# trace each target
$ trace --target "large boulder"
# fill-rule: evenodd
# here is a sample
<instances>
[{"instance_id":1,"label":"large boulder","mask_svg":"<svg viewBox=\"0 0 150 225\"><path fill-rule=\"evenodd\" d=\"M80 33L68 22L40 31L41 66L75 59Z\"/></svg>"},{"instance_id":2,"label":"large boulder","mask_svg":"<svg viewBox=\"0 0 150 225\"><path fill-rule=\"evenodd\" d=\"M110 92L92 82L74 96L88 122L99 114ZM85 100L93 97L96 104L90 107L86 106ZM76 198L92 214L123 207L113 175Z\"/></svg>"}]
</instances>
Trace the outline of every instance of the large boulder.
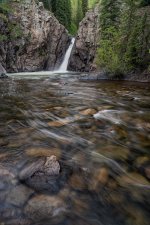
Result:
<instances>
[{"instance_id":1,"label":"large boulder","mask_svg":"<svg viewBox=\"0 0 150 225\"><path fill-rule=\"evenodd\" d=\"M68 33L64 26L60 24L53 14L48 11L44 9L43 3L32 0L26 0L22 1L12 1L10 6L8 2L8 9L9 7L13 8L13 12L11 11L0 15L0 29L1 33L0 44L0 61L4 66L8 72L28 71L49 70L57 69L61 63L63 59L64 55L69 44L70 40Z\"/></svg>"},{"instance_id":2,"label":"large boulder","mask_svg":"<svg viewBox=\"0 0 150 225\"><path fill-rule=\"evenodd\" d=\"M77 71L86 72L95 70L95 64L96 50L98 45L99 33L99 25L100 27L99 18L99 5L95 5L97 6L93 9L89 10L86 14L85 18L80 22L79 27L78 33L76 39L71 56L69 64L68 69L72 71Z\"/></svg>"}]
</instances>

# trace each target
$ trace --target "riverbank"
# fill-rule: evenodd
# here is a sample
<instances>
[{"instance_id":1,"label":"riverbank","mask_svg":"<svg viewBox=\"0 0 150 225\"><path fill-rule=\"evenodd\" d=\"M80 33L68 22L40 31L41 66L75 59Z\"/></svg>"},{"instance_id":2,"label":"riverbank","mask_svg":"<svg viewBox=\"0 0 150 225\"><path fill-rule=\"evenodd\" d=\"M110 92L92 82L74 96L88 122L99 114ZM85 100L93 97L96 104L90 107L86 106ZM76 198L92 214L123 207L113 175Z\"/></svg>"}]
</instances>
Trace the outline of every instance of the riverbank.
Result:
<instances>
[{"instance_id":1,"label":"riverbank","mask_svg":"<svg viewBox=\"0 0 150 225\"><path fill-rule=\"evenodd\" d=\"M124 76L116 77L110 77L102 72L98 72L100 73L91 73L83 74L79 76L79 80L84 81L96 81L103 80L120 81L125 81L140 82L145 83L150 82L150 73L139 73L135 74L135 73L128 74Z\"/></svg>"}]
</instances>

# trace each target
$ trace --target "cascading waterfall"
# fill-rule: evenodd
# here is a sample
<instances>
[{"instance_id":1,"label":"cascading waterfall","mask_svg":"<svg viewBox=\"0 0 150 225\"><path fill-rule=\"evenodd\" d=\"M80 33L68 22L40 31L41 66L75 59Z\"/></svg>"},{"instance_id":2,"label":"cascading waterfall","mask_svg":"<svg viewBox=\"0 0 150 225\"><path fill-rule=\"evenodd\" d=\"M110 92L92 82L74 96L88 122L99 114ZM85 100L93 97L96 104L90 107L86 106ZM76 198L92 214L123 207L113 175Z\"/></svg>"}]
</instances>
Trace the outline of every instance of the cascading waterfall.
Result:
<instances>
[{"instance_id":1,"label":"cascading waterfall","mask_svg":"<svg viewBox=\"0 0 150 225\"><path fill-rule=\"evenodd\" d=\"M70 56L71 54L71 52L73 48L75 40L75 38L72 38L71 42L68 48L64 57L64 59L59 69L59 71L64 72L68 71L67 70L68 65Z\"/></svg>"}]
</instances>

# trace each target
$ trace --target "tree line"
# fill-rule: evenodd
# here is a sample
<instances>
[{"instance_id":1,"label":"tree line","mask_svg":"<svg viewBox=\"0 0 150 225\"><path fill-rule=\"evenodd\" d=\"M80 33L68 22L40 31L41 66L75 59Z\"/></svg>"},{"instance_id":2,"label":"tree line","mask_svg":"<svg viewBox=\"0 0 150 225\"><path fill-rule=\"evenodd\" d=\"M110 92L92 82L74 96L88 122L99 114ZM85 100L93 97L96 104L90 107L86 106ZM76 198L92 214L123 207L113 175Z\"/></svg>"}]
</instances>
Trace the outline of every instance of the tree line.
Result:
<instances>
[{"instance_id":1,"label":"tree line","mask_svg":"<svg viewBox=\"0 0 150 225\"><path fill-rule=\"evenodd\" d=\"M42 0L44 4L44 5L48 10L52 11L58 20L68 29L70 33L75 34L77 30L79 23L85 15L85 14L90 7L95 3L98 1L96 0Z\"/></svg>"},{"instance_id":2,"label":"tree line","mask_svg":"<svg viewBox=\"0 0 150 225\"><path fill-rule=\"evenodd\" d=\"M100 9L100 25L101 29L100 34L99 47L97 53L97 62L101 68L104 68L107 73L113 75L122 75L128 73L132 71L141 70L150 70L150 22L150 12L149 7L145 7L150 5L150 0L101 0Z\"/></svg>"}]
</instances>

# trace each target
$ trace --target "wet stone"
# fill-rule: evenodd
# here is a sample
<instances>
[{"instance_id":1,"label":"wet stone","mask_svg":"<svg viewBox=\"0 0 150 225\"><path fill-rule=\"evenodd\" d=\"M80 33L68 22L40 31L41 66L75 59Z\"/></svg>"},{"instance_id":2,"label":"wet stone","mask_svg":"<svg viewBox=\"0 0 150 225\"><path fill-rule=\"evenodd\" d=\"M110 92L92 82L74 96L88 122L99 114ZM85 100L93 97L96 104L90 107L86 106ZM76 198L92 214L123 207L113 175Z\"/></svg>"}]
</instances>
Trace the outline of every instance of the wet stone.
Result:
<instances>
[{"instance_id":1,"label":"wet stone","mask_svg":"<svg viewBox=\"0 0 150 225\"><path fill-rule=\"evenodd\" d=\"M88 109L87 109L80 111L80 114L86 116L93 115L97 112L95 111L97 110L90 108Z\"/></svg>"},{"instance_id":2,"label":"wet stone","mask_svg":"<svg viewBox=\"0 0 150 225\"><path fill-rule=\"evenodd\" d=\"M128 173L121 176L117 178L118 181L121 186L128 186L128 185L148 187L150 188L150 182L149 182L141 175L135 172L131 173Z\"/></svg>"},{"instance_id":3,"label":"wet stone","mask_svg":"<svg viewBox=\"0 0 150 225\"><path fill-rule=\"evenodd\" d=\"M8 194L7 199L6 197L6 202L9 204L14 205L20 207L18 206L23 206L27 201L29 198L34 192L33 190L23 185L20 185L16 186L12 189L11 190Z\"/></svg>"},{"instance_id":4,"label":"wet stone","mask_svg":"<svg viewBox=\"0 0 150 225\"><path fill-rule=\"evenodd\" d=\"M7 224L5 223L2 225L29 225L33 224L31 223L33 222L27 219L17 218L16 219L12 219L7 221Z\"/></svg>"},{"instance_id":5,"label":"wet stone","mask_svg":"<svg viewBox=\"0 0 150 225\"><path fill-rule=\"evenodd\" d=\"M5 206L1 206L0 209L0 217L2 220L9 219L7 218L12 219L17 218L21 216L22 214L22 213L21 209L8 205L3 205Z\"/></svg>"},{"instance_id":6,"label":"wet stone","mask_svg":"<svg viewBox=\"0 0 150 225\"><path fill-rule=\"evenodd\" d=\"M39 158L41 159L36 159L38 160L34 161L31 163L26 164L22 170L20 171L19 176L20 180L24 180L28 178L29 177L30 177L36 172L42 169L43 166L45 162L45 158Z\"/></svg>"},{"instance_id":7,"label":"wet stone","mask_svg":"<svg viewBox=\"0 0 150 225\"><path fill-rule=\"evenodd\" d=\"M61 222L66 214L67 210L67 206L65 202L60 198L57 196L50 196L42 195L38 195L29 200L29 201L24 211L27 217L31 219L32 221L36 222L49 220L50 225L53 222L57 223Z\"/></svg>"},{"instance_id":8,"label":"wet stone","mask_svg":"<svg viewBox=\"0 0 150 225\"><path fill-rule=\"evenodd\" d=\"M109 172L107 168L103 167L98 169L94 172L94 173L92 177L90 182L89 183L89 190L99 192L101 188L102 187L106 185L108 181L109 176Z\"/></svg>"},{"instance_id":9,"label":"wet stone","mask_svg":"<svg viewBox=\"0 0 150 225\"><path fill-rule=\"evenodd\" d=\"M150 181L150 165L146 167L145 169L145 173L146 179L147 177Z\"/></svg>"},{"instance_id":10,"label":"wet stone","mask_svg":"<svg viewBox=\"0 0 150 225\"><path fill-rule=\"evenodd\" d=\"M48 122L48 125L51 127L61 127L70 123L71 121L70 120L66 118L67 119L63 119L61 120Z\"/></svg>"},{"instance_id":11,"label":"wet stone","mask_svg":"<svg viewBox=\"0 0 150 225\"><path fill-rule=\"evenodd\" d=\"M69 182L70 187L76 190L83 190L87 189L87 185L85 180L83 176L80 174L81 175L77 174L74 174L70 177Z\"/></svg>"},{"instance_id":12,"label":"wet stone","mask_svg":"<svg viewBox=\"0 0 150 225\"><path fill-rule=\"evenodd\" d=\"M144 164L149 162L150 164L150 157L146 156L140 156L142 157L138 157L135 161L135 167L139 169L139 168L143 167Z\"/></svg>"},{"instance_id":13,"label":"wet stone","mask_svg":"<svg viewBox=\"0 0 150 225\"><path fill-rule=\"evenodd\" d=\"M0 166L0 189L6 188L4 187L7 186L7 188L11 186L16 184L18 182L16 178L16 175L6 168L5 168L2 166Z\"/></svg>"},{"instance_id":14,"label":"wet stone","mask_svg":"<svg viewBox=\"0 0 150 225\"><path fill-rule=\"evenodd\" d=\"M127 148L120 146L108 145L103 147L102 147L97 150L97 152L98 152L103 155L109 158L114 159L127 160L129 155L129 150Z\"/></svg>"},{"instance_id":15,"label":"wet stone","mask_svg":"<svg viewBox=\"0 0 150 225\"><path fill-rule=\"evenodd\" d=\"M32 174L30 171L30 164L29 167L29 171L26 167L21 174L24 179L23 180L28 186L37 191L39 191L43 193L49 193L53 194L58 192L59 191L61 187L63 187L68 178L70 171L65 165L61 165L61 169L59 163L57 160L56 156L50 156L52 157L48 157L44 158L44 162L40 167L36 167L36 169L32 170ZM36 161L34 163L36 166ZM24 172L25 170L25 174Z\"/></svg>"},{"instance_id":16,"label":"wet stone","mask_svg":"<svg viewBox=\"0 0 150 225\"><path fill-rule=\"evenodd\" d=\"M44 148L38 147L32 147L30 148L29 148L25 150L26 154L26 155L34 157L49 157L53 155L54 155L58 158L56 159L60 159L61 155L61 152L59 148L46 148L42 147Z\"/></svg>"}]
</instances>

